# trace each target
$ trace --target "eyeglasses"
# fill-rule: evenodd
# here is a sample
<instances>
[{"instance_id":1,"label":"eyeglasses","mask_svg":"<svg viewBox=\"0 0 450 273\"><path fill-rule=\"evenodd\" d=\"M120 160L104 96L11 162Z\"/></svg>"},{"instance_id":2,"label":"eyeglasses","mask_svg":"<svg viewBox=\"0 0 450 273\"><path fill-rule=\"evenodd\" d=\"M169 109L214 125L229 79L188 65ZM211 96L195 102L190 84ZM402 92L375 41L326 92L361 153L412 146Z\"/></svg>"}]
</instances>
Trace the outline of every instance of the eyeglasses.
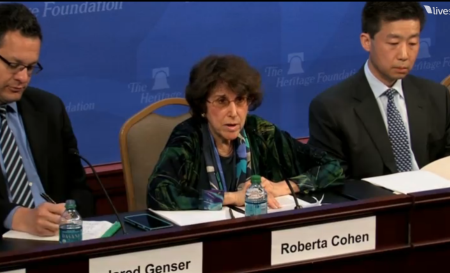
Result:
<instances>
[{"instance_id":1,"label":"eyeglasses","mask_svg":"<svg viewBox=\"0 0 450 273\"><path fill-rule=\"evenodd\" d=\"M220 97L212 101L206 100L206 101L210 103L214 106L220 108L224 108L229 106L231 102L234 102L237 107L246 106L248 102L248 101L247 97L237 97L235 100L231 101L228 99L224 97Z\"/></svg>"},{"instance_id":2,"label":"eyeglasses","mask_svg":"<svg viewBox=\"0 0 450 273\"><path fill-rule=\"evenodd\" d=\"M14 74L19 72L26 68L29 75L34 74L38 74L41 70L42 72L43 68L42 65L38 63L31 65L26 66L19 63L14 63L10 62L0 55L0 59L8 66L12 73L14 73Z\"/></svg>"}]
</instances>

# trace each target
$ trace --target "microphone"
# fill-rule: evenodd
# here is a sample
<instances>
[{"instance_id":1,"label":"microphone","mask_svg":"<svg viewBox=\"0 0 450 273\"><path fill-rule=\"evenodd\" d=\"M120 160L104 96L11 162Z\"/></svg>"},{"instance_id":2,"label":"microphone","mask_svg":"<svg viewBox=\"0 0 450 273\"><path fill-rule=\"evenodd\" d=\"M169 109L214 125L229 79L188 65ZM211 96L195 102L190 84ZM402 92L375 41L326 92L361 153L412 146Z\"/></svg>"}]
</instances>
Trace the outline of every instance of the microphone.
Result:
<instances>
[{"instance_id":1,"label":"microphone","mask_svg":"<svg viewBox=\"0 0 450 273\"><path fill-rule=\"evenodd\" d=\"M294 201L295 205L294 209L296 210L302 208L298 203L298 201L295 193L293 189L291 184L287 178L287 177L280 162L280 171L282 174L284 180L287 184L292 196L293 196ZM265 142L264 138L260 135L259 134L256 129L253 129L253 131L265 144ZM282 151L281 149L280 151Z\"/></svg>"},{"instance_id":2,"label":"microphone","mask_svg":"<svg viewBox=\"0 0 450 273\"><path fill-rule=\"evenodd\" d=\"M69 153L78 157L88 164L88 165L92 171L98 183L101 187L111 206L114 212L121 225L121 227L123 234L127 234L125 228L124 224L118 213L109 196L100 179L97 173L93 167L87 159L80 155L76 149L73 148L69 150Z\"/></svg>"}]
</instances>

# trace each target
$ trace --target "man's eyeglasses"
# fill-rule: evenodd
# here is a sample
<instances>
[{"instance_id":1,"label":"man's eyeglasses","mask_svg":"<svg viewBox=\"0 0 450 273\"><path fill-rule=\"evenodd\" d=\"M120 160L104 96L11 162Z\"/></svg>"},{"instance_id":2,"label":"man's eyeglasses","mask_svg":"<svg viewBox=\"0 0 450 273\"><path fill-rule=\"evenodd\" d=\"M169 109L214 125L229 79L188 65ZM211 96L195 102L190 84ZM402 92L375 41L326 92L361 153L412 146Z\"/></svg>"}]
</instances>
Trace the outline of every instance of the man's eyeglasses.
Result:
<instances>
[{"instance_id":1,"label":"man's eyeglasses","mask_svg":"<svg viewBox=\"0 0 450 273\"><path fill-rule=\"evenodd\" d=\"M212 101L207 100L207 102L211 103L214 106L220 108L224 108L229 106L231 102L234 102L237 107L246 106L248 102L248 101L247 97L237 97L235 100L231 101L223 96Z\"/></svg>"},{"instance_id":2,"label":"man's eyeglasses","mask_svg":"<svg viewBox=\"0 0 450 273\"><path fill-rule=\"evenodd\" d=\"M43 68L42 65L38 63L31 65L26 66L22 64L18 63L14 63L10 62L0 55L0 59L8 66L12 73L17 73L21 71L26 68L29 75L34 74L38 74L41 70L42 72Z\"/></svg>"}]
</instances>

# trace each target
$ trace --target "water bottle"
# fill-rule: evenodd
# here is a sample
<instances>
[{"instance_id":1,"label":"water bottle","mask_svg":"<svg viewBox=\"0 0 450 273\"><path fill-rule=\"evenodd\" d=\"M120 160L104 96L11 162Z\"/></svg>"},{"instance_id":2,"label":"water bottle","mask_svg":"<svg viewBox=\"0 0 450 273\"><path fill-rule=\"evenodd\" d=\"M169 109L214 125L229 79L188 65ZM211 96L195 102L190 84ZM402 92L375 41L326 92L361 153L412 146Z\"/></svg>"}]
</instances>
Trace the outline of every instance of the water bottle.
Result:
<instances>
[{"instance_id":1,"label":"water bottle","mask_svg":"<svg viewBox=\"0 0 450 273\"><path fill-rule=\"evenodd\" d=\"M59 243L66 243L77 242L82 241L82 219L80 215L76 209L76 205L74 200L67 200L65 204L66 209L62 215L60 220L59 229Z\"/></svg>"},{"instance_id":2,"label":"water bottle","mask_svg":"<svg viewBox=\"0 0 450 273\"><path fill-rule=\"evenodd\" d=\"M267 214L267 210L268 206L267 201L267 193L261 185L261 177L258 175L253 175L251 178L251 186L247 189L245 197L245 215L248 216Z\"/></svg>"}]
</instances>

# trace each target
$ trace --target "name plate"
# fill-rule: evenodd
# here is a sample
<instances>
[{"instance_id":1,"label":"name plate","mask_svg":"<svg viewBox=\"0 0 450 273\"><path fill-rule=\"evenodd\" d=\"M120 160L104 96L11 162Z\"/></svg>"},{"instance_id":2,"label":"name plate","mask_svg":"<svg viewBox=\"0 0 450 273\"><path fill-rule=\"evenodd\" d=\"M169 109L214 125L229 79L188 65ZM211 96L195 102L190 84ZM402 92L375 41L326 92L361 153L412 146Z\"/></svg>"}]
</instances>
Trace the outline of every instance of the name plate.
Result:
<instances>
[{"instance_id":1,"label":"name plate","mask_svg":"<svg viewBox=\"0 0 450 273\"><path fill-rule=\"evenodd\" d=\"M376 249L376 216L329 223L276 231L272 231L271 265L277 265L286 263L297 262L315 259Z\"/></svg>"},{"instance_id":2,"label":"name plate","mask_svg":"<svg viewBox=\"0 0 450 273\"><path fill-rule=\"evenodd\" d=\"M1 271L0 273L26 273L26 270L24 269L18 269L20 270L5 271Z\"/></svg>"},{"instance_id":3,"label":"name plate","mask_svg":"<svg viewBox=\"0 0 450 273\"><path fill-rule=\"evenodd\" d=\"M197 243L184 245L144 251L135 252L91 259L89 261L89 273L164 273L168 272L191 273L197 273L202 272L202 267L203 263L202 259L203 243Z\"/></svg>"}]
</instances>

